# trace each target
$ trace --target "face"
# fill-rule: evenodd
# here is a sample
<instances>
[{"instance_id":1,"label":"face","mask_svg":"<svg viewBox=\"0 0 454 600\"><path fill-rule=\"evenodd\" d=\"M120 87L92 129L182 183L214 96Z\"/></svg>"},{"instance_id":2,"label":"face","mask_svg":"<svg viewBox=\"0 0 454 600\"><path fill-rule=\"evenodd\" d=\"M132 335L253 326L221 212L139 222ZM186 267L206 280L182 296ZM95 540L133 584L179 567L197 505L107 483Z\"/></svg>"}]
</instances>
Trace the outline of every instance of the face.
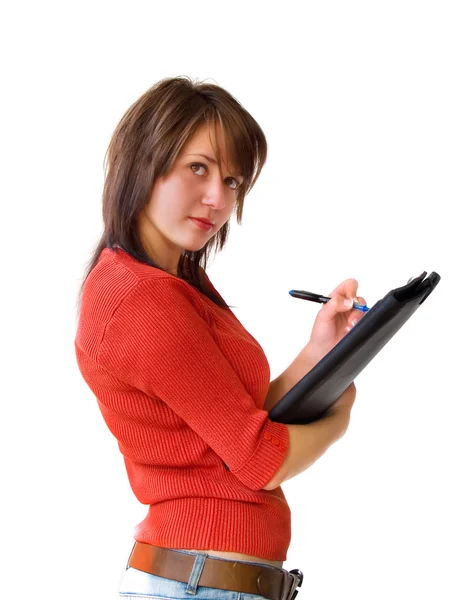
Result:
<instances>
[{"instance_id":1,"label":"face","mask_svg":"<svg viewBox=\"0 0 454 600\"><path fill-rule=\"evenodd\" d=\"M242 176L228 169L224 141L220 127L216 125L216 134L221 156L221 165L217 164L214 148L215 138L214 126L203 125L195 132L182 149L168 175L157 179L152 189L147 205L139 216L138 226L140 238L151 258L161 267L176 275L178 262L183 249L193 251L200 250L219 230L229 218L234 208L237 196L237 189L243 180ZM208 219L212 224L209 228L194 220L194 218Z\"/></svg>"}]
</instances>

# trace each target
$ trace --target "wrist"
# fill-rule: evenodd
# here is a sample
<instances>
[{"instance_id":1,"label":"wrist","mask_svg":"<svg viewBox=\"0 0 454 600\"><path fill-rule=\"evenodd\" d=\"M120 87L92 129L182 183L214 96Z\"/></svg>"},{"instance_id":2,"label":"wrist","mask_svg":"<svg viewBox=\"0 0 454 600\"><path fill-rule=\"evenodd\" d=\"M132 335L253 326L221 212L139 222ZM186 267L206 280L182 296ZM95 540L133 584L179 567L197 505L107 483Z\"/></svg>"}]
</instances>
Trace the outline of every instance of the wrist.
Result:
<instances>
[{"instance_id":1,"label":"wrist","mask_svg":"<svg viewBox=\"0 0 454 600\"><path fill-rule=\"evenodd\" d=\"M304 356L308 369L308 371L314 367L330 350L330 348L324 347L310 340L303 349Z\"/></svg>"}]
</instances>

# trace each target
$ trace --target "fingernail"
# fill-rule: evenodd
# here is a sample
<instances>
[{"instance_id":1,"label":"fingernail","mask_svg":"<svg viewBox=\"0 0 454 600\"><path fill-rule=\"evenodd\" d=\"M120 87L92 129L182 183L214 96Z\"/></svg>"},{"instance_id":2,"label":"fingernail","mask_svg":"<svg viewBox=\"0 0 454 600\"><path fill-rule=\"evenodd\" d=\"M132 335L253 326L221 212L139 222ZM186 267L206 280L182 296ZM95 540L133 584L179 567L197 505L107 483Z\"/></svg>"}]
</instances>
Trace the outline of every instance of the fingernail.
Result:
<instances>
[{"instance_id":1,"label":"fingernail","mask_svg":"<svg viewBox=\"0 0 454 600\"><path fill-rule=\"evenodd\" d=\"M353 320L351 323L352 327L356 325L357 321L358 320Z\"/></svg>"},{"instance_id":2,"label":"fingernail","mask_svg":"<svg viewBox=\"0 0 454 600\"><path fill-rule=\"evenodd\" d=\"M348 307L352 307L353 305L353 300L351 299L346 298L345 300L344 298L344 305Z\"/></svg>"}]
</instances>

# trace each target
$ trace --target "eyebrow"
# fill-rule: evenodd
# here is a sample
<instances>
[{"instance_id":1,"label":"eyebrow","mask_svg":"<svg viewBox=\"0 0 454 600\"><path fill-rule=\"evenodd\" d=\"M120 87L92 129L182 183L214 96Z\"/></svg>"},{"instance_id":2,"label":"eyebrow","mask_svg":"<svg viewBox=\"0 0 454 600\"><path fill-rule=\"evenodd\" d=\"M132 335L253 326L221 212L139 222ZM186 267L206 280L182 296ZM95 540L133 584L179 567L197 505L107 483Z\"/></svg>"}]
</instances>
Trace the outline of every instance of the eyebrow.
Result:
<instances>
[{"instance_id":1,"label":"eyebrow","mask_svg":"<svg viewBox=\"0 0 454 600\"><path fill-rule=\"evenodd\" d=\"M205 158L208 161L212 163L216 164L217 162L214 158L204 154L200 153L188 153L185 155L197 156L201 156ZM240 177L244 177L243 176L241 173L234 172L232 174Z\"/></svg>"}]
</instances>

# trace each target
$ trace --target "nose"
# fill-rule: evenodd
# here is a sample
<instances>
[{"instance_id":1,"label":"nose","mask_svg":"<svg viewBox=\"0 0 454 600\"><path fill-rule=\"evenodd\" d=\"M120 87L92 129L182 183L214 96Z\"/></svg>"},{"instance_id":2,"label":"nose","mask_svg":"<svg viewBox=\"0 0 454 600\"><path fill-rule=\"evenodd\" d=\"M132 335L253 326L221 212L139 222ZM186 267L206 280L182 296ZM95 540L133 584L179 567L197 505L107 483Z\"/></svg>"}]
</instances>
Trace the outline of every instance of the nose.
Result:
<instances>
[{"instance_id":1,"label":"nose","mask_svg":"<svg viewBox=\"0 0 454 600\"><path fill-rule=\"evenodd\" d=\"M203 196L202 203L206 205L210 206L215 209L220 210L224 208L226 204L225 195L226 191L226 187L222 178L218 174L209 180L205 189L205 192Z\"/></svg>"}]
</instances>

